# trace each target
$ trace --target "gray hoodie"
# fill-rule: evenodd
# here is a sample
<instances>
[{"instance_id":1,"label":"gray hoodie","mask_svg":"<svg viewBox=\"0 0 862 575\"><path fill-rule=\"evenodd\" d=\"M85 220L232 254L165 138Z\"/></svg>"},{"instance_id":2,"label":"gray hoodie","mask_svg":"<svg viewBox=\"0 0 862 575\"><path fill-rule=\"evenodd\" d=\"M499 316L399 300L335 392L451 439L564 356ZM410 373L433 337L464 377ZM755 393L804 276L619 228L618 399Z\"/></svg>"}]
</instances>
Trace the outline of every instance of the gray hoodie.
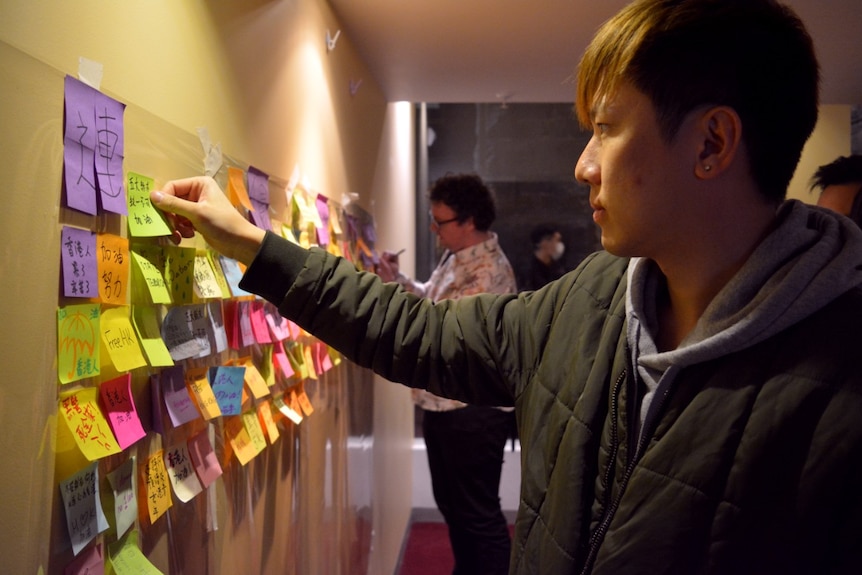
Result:
<instances>
[{"instance_id":1,"label":"gray hoodie","mask_svg":"<svg viewBox=\"0 0 862 575\"><path fill-rule=\"evenodd\" d=\"M643 258L633 258L628 267L627 314L627 335L638 377L646 389L641 402L640 421L642 426L657 388L668 389L679 370L685 366L705 361L747 348L781 331L807 317L862 281L862 252L858 248L862 239L862 232L853 221L828 210L807 205L796 200L789 200L781 205L776 214L776 227L761 243L740 270L716 296L704 312L694 329L675 350L659 353L655 344L656 316L655 304L660 272L653 261Z\"/></svg>"}]
</instances>

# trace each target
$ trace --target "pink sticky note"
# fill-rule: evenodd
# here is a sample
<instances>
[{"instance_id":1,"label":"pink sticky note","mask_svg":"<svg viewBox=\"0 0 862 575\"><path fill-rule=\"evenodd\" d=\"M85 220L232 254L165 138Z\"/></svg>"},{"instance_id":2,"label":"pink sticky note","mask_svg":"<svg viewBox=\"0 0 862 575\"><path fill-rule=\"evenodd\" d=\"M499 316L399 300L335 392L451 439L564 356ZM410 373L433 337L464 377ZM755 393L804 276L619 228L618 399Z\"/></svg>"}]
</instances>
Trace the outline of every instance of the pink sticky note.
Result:
<instances>
[{"instance_id":1,"label":"pink sticky note","mask_svg":"<svg viewBox=\"0 0 862 575\"><path fill-rule=\"evenodd\" d=\"M329 355L327 345L321 342L317 342L315 345L315 364L317 373L324 373L333 367L331 359Z\"/></svg>"},{"instance_id":2,"label":"pink sticky note","mask_svg":"<svg viewBox=\"0 0 862 575\"><path fill-rule=\"evenodd\" d=\"M125 449L146 435L142 425L131 395L131 375L127 373L119 377L100 384L100 396L108 419L121 449Z\"/></svg>"},{"instance_id":3,"label":"pink sticky note","mask_svg":"<svg viewBox=\"0 0 862 575\"><path fill-rule=\"evenodd\" d=\"M251 303L250 318L254 338L257 343L272 343L272 339L269 332L269 327L266 320L266 317L263 300L256 300Z\"/></svg>"},{"instance_id":4,"label":"pink sticky note","mask_svg":"<svg viewBox=\"0 0 862 575\"><path fill-rule=\"evenodd\" d=\"M253 345L255 341L251 318L251 302L247 301L240 301L237 310L238 320L240 335L240 343L242 347Z\"/></svg>"},{"instance_id":5,"label":"pink sticky note","mask_svg":"<svg viewBox=\"0 0 862 575\"><path fill-rule=\"evenodd\" d=\"M200 417L200 414L191 397L185 383L183 367L175 366L161 371L160 379L162 394L172 423L176 427Z\"/></svg>"},{"instance_id":6,"label":"pink sticky note","mask_svg":"<svg viewBox=\"0 0 862 575\"><path fill-rule=\"evenodd\" d=\"M104 556L101 542L86 548L70 563L64 568L63 575L104 575Z\"/></svg>"},{"instance_id":7,"label":"pink sticky note","mask_svg":"<svg viewBox=\"0 0 862 575\"><path fill-rule=\"evenodd\" d=\"M208 432L205 430L188 440L188 450L198 476L204 488L208 487L215 479L222 475L222 469L214 452L208 437Z\"/></svg>"},{"instance_id":8,"label":"pink sticky note","mask_svg":"<svg viewBox=\"0 0 862 575\"><path fill-rule=\"evenodd\" d=\"M281 341L275 341L273 347L273 361L281 371L285 378L289 378L293 377L295 373L290 363Z\"/></svg>"}]
</instances>

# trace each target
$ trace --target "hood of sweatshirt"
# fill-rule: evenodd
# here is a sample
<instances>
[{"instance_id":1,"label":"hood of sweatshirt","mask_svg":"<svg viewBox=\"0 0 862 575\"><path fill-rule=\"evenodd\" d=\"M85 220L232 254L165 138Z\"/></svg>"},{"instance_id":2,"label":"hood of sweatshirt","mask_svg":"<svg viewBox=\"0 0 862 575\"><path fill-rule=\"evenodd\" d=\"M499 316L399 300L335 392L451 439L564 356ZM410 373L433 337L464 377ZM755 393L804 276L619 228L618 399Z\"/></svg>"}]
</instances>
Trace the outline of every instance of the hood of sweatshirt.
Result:
<instances>
[{"instance_id":1,"label":"hood of sweatshirt","mask_svg":"<svg viewBox=\"0 0 862 575\"><path fill-rule=\"evenodd\" d=\"M639 372L654 381L645 381L651 389L669 367L691 365L747 348L781 331L812 314L839 296L862 282L862 230L851 220L828 210L807 205L797 200L787 200L777 210L775 230L763 240L740 270L716 296L706 309L694 329L675 350L658 353L653 338L656 324L655 295L660 279L657 264L644 258L632 258L628 272L627 315L629 341Z\"/></svg>"}]
</instances>

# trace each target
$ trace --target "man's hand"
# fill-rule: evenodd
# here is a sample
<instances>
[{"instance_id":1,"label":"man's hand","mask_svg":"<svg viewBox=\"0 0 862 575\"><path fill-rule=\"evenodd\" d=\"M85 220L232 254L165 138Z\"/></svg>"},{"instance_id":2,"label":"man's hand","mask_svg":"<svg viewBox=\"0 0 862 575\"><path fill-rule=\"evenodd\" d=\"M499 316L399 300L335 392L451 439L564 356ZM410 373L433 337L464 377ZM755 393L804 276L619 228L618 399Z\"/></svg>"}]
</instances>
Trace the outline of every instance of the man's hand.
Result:
<instances>
[{"instance_id":1,"label":"man's hand","mask_svg":"<svg viewBox=\"0 0 862 575\"><path fill-rule=\"evenodd\" d=\"M196 231L202 234L207 243L220 253L237 260L247 265L251 263L266 233L243 217L229 201L214 180L209 177L194 177L169 182L160 190L151 191L150 199L156 207L166 212L174 229L173 242L178 243L182 237L191 238Z\"/></svg>"}]
</instances>

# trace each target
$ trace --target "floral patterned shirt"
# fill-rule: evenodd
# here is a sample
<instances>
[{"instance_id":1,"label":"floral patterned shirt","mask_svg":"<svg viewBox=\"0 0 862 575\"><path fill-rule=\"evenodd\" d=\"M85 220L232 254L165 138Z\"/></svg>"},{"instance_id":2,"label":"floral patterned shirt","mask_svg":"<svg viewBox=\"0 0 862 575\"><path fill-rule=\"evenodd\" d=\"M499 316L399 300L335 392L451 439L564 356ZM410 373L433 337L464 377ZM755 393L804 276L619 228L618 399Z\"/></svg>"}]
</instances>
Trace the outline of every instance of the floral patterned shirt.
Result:
<instances>
[{"instance_id":1,"label":"floral patterned shirt","mask_svg":"<svg viewBox=\"0 0 862 575\"><path fill-rule=\"evenodd\" d=\"M455 252L446 251L427 282L417 282L400 274L396 280L410 292L437 301L445 299L456 299L469 295L481 293L517 293L514 273L508 260L499 245L497 235L491 232L490 238L485 241ZM440 397L423 390L412 389L414 402L423 409L434 411L447 411L464 407L465 403Z\"/></svg>"}]
</instances>

